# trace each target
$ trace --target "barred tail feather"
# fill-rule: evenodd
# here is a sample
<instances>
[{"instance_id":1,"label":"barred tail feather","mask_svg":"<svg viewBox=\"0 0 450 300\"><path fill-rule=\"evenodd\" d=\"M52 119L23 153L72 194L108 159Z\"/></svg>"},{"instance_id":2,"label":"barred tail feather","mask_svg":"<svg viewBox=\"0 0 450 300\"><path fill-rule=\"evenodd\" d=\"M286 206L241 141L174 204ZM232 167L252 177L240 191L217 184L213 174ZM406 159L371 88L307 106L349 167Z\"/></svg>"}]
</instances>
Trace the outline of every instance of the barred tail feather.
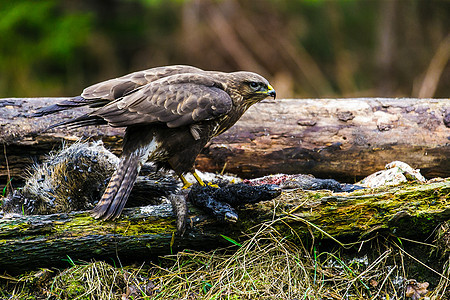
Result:
<instances>
[{"instance_id":1,"label":"barred tail feather","mask_svg":"<svg viewBox=\"0 0 450 300\"><path fill-rule=\"evenodd\" d=\"M45 107L39 109L34 113L29 116L34 117L40 117L55 113L62 111L80 107L89 105L88 106L92 108L99 107L107 104L108 100L96 99L86 99L80 96L78 96L60 102L56 104ZM102 125L108 123L102 118L97 116L93 116L89 114L86 114L79 117L65 121L54 124L45 129L45 131L56 127L63 126L67 126L68 129L86 126L95 125Z\"/></svg>"},{"instance_id":2,"label":"barred tail feather","mask_svg":"<svg viewBox=\"0 0 450 300\"><path fill-rule=\"evenodd\" d=\"M111 219L116 219L121 213L125 205L139 173L140 167L139 157L134 152L130 155L122 157L118 168L114 173L101 199L95 208L93 209L91 214L94 218L106 220Z\"/></svg>"},{"instance_id":3,"label":"barred tail feather","mask_svg":"<svg viewBox=\"0 0 450 300\"><path fill-rule=\"evenodd\" d=\"M38 109L35 113L31 114L32 117L39 117L55 113L61 111L69 109L83 106L92 104L95 101L90 99L85 99L80 96L76 96L78 97L71 98L67 100L62 101L59 103ZM97 101L99 100L94 100Z\"/></svg>"},{"instance_id":4,"label":"barred tail feather","mask_svg":"<svg viewBox=\"0 0 450 300\"><path fill-rule=\"evenodd\" d=\"M54 124L45 129L47 130L52 129L56 127L62 126L66 126L67 129L71 129L81 127L95 125L104 125L108 123L105 120L100 117L95 116L91 116L88 114L76 118Z\"/></svg>"}]
</instances>

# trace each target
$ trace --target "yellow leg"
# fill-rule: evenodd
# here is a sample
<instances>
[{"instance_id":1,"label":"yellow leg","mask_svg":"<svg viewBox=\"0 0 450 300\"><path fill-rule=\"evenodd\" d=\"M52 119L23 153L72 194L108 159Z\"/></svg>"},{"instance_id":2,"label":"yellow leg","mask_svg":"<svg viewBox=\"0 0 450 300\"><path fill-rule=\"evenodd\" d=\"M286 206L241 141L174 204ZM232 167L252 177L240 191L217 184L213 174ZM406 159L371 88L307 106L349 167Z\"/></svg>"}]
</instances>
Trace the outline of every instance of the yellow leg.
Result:
<instances>
[{"instance_id":1,"label":"yellow leg","mask_svg":"<svg viewBox=\"0 0 450 300\"><path fill-rule=\"evenodd\" d=\"M192 172L193 175L197 181L201 186L206 186L206 185L198 175L194 169L194 172ZM210 182L208 182L208 186L215 187L215 188L219 188L219 186L215 184L213 184Z\"/></svg>"},{"instance_id":2,"label":"yellow leg","mask_svg":"<svg viewBox=\"0 0 450 300\"><path fill-rule=\"evenodd\" d=\"M192 173L195 178L200 185L202 186L206 186L206 185L198 175L195 170L192 172Z\"/></svg>"},{"instance_id":3,"label":"yellow leg","mask_svg":"<svg viewBox=\"0 0 450 300\"><path fill-rule=\"evenodd\" d=\"M181 174L179 176L183 183L183 185L182 189L186 189L190 187L193 184L189 182L188 182L185 177Z\"/></svg>"},{"instance_id":4,"label":"yellow leg","mask_svg":"<svg viewBox=\"0 0 450 300\"><path fill-rule=\"evenodd\" d=\"M188 182L185 177L181 174L179 176L183 183L183 187L181 188L185 189L189 188L192 184L193 183ZM201 186L206 186L206 185L196 172L195 169L192 173L194 177ZM210 182L208 185L213 187L217 187L218 189L218 186L214 184L210 184Z\"/></svg>"}]
</instances>

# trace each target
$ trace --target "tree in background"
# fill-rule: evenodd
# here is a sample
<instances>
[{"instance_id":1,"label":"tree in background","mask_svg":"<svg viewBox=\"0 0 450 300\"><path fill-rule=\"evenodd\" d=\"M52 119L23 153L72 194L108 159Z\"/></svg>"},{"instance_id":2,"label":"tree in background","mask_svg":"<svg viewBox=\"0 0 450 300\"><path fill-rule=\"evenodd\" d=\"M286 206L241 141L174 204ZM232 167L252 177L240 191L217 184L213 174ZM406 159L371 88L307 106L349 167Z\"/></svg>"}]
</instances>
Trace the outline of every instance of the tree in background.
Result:
<instances>
[{"instance_id":1,"label":"tree in background","mask_svg":"<svg viewBox=\"0 0 450 300\"><path fill-rule=\"evenodd\" d=\"M87 85L133 71L168 64L189 64L208 69L229 71L242 69L255 71L272 79L280 97L325 97L380 96L447 97L450 93L450 67L448 63L450 52L450 3L446 1L384 1L264 0L247 1L241 0L176 0L92 1L15 0L0 3L0 96L60 96L77 95Z\"/></svg>"}]
</instances>

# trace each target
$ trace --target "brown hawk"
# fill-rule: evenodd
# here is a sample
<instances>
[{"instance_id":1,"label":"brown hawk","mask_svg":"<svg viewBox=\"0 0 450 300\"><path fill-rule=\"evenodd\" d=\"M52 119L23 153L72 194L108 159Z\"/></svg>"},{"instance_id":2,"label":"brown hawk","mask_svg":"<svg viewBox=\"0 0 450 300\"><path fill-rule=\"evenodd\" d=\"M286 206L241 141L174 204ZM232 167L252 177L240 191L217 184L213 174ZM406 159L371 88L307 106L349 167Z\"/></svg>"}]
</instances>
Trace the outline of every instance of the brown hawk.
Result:
<instances>
[{"instance_id":1,"label":"brown hawk","mask_svg":"<svg viewBox=\"0 0 450 300\"><path fill-rule=\"evenodd\" d=\"M275 98L275 91L266 79L257 74L249 72L238 72L228 73L202 70L194 67L178 65L174 66L159 67L133 73L87 87L80 96L38 110L33 116L41 116L65 110L87 105L93 109L90 113L74 119L53 125L51 128L63 125L71 127L105 124L115 127L126 127L123 143L123 150L118 168L114 173L101 199L91 213L95 218L108 219L115 219L121 214L142 165L147 161L153 161L158 168L172 168L181 178L185 186L190 185L182 175L191 171L199 183L205 185L195 172L194 163L197 156L205 145L213 138L231 127L250 106L270 96Z\"/></svg>"}]
</instances>

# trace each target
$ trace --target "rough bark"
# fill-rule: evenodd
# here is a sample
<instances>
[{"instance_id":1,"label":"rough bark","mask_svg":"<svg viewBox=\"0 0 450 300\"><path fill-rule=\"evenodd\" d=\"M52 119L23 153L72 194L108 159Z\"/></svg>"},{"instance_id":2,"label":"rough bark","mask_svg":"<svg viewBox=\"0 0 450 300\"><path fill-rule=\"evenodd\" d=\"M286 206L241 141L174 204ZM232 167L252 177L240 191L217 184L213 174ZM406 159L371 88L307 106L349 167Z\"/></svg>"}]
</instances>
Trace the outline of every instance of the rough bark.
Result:
<instances>
[{"instance_id":1,"label":"rough bark","mask_svg":"<svg viewBox=\"0 0 450 300\"><path fill-rule=\"evenodd\" d=\"M242 237L242 233L250 233L258 228L259 223L281 219L272 224L280 231L286 231L286 235L291 235L290 230L294 230L301 239L313 236L317 239L367 238L371 235L382 232L423 241L429 237L438 224L450 218L450 207L448 201L450 193L450 179L420 185L416 184L373 190L367 189L349 193L334 194L326 191L287 191L274 200L248 205L238 209L239 221L233 224L222 224L207 216L196 208L191 207L187 230L183 237L175 236L176 226L170 204L164 204L139 208L125 209L124 213L118 220L103 222L95 220L86 212L75 212L68 214L58 214L43 216L22 216L0 219L0 270L17 271L61 264L68 256L73 260L112 259L119 257L121 261L148 260L156 256L184 249L201 249L205 250L230 244L221 235L225 235L239 241Z\"/></svg>"},{"instance_id":2,"label":"rough bark","mask_svg":"<svg viewBox=\"0 0 450 300\"><path fill-rule=\"evenodd\" d=\"M307 99L267 100L252 107L234 127L213 140L198 158L196 168L206 171L226 171L248 178L257 177L273 173L286 173L290 174L307 173L323 178L332 178L342 181L352 182L383 168L385 164L395 160L401 160L420 170L425 177L450 177L450 99L404 99L368 98L364 99ZM72 141L82 137L101 138L116 154L120 153L120 147L123 130L106 126L85 128L67 131L63 128L57 128L48 132L41 131L49 125L81 114L83 110L69 111L41 118L27 118L28 114L37 108L57 102L62 98L33 98L29 99L0 99L0 140L4 146L0 161L0 179L5 183L8 175L18 178L33 159L40 159L52 149L59 147L62 141Z\"/></svg>"}]
</instances>

